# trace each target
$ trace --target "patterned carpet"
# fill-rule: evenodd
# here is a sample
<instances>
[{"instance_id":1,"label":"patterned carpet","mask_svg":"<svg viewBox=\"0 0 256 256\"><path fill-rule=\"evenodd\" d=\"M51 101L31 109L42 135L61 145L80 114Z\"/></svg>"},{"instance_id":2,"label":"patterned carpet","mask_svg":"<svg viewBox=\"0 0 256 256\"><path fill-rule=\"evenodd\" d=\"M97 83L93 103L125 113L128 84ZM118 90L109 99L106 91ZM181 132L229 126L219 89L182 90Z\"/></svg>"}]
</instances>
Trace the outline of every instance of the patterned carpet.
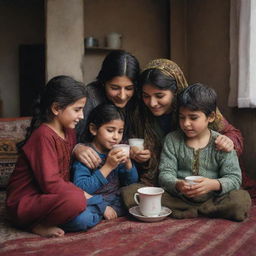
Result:
<instances>
[{"instance_id":1,"label":"patterned carpet","mask_svg":"<svg viewBox=\"0 0 256 256\"><path fill-rule=\"evenodd\" d=\"M0 194L0 256L5 255L14 256L32 255L47 256L52 255L71 256L78 255L111 256L115 255L136 256L140 255L145 256L154 255L177 256L181 255L186 256L215 256L219 255L224 256L251 256L256 255L256 207L253 205L250 218L242 223L219 219L198 218L196 219L176 220L168 218L160 222L150 223L140 222L130 216L124 217L111 221L104 221L87 232L71 233L67 234L62 238L42 238L38 236L12 228L4 218L5 214L3 204L4 195L2 191Z\"/></svg>"}]
</instances>

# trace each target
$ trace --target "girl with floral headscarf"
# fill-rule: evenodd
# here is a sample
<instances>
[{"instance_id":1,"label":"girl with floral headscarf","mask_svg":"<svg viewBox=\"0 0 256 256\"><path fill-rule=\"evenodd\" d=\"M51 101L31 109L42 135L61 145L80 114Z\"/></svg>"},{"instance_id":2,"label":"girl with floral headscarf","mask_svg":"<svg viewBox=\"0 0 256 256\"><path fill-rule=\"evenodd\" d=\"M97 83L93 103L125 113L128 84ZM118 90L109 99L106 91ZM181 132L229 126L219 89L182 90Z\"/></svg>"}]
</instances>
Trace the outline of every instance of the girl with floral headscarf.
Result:
<instances>
[{"instance_id":1,"label":"girl with floral headscarf","mask_svg":"<svg viewBox=\"0 0 256 256\"><path fill-rule=\"evenodd\" d=\"M136 137L140 137L145 139L145 148L149 149L151 153L150 158L143 162L139 155L134 155L133 158L139 163L141 171L140 180L141 178L141 183L127 187L128 188L123 189L123 195L126 206L129 207L134 206L133 195L137 188L147 185L148 186L158 186L158 167L163 140L166 134L177 129L176 106L176 97L179 92L188 86L188 84L182 71L176 63L167 59L156 59L148 63L140 76L139 85L139 92L141 99L139 109L139 121L134 128L135 130ZM215 143L218 150L229 151L235 149L238 155L241 155L243 148L243 139L240 132L230 124L227 121L222 115L218 109L215 121L211 125L211 129L218 131L221 135L216 139Z\"/></svg>"}]
</instances>

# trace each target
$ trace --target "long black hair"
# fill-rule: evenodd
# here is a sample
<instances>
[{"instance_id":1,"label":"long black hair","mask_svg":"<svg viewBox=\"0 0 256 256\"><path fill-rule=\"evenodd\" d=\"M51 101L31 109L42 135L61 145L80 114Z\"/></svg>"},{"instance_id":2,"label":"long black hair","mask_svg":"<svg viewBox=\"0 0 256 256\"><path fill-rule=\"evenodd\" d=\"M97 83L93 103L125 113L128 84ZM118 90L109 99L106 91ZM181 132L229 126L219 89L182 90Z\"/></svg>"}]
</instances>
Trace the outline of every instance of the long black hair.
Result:
<instances>
[{"instance_id":1,"label":"long black hair","mask_svg":"<svg viewBox=\"0 0 256 256\"><path fill-rule=\"evenodd\" d=\"M109 53L105 58L102 64L101 69L98 74L97 79L101 84L105 84L106 82L111 80L115 77L120 76L126 76L134 83L135 87L137 86L137 82L140 72L140 66L138 60L131 54L125 51L121 50L114 50Z\"/></svg>"},{"instance_id":2,"label":"long black hair","mask_svg":"<svg viewBox=\"0 0 256 256\"><path fill-rule=\"evenodd\" d=\"M139 104L140 111L142 114L143 118L147 119L149 119L142 122L147 123L152 123L154 119L153 115L149 109L148 108L144 103L142 98L143 92L143 86L148 84L152 85L161 90L170 90L173 94L174 95L176 94L178 89L176 79L170 76L165 75L161 70L153 68L145 70L141 74L139 80L139 95L140 99ZM173 97L172 108L175 109L176 107L176 97Z\"/></svg>"},{"instance_id":3,"label":"long black hair","mask_svg":"<svg viewBox=\"0 0 256 256\"><path fill-rule=\"evenodd\" d=\"M139 88L141 93L142 91L142 89L145 84L148 84L153 85L159 89L164 90L169 90L173 92L174 93L176 93L178 88L177 85L176 79L170 76L165 75L161 70L153 68L149 69L148 69L142 72L139 78Z\"/></svg>"},{"instance_id":4,"label":"long black hair","mask_svg":"<svg viewBox=\"0 0 256 256\"><path fill-rule=\"evenodd\" d=\"M93 140L94 136L91 134L90 129L90 124L94 124L97 129L101 127L103 125L114 120L120 120L124 121L124 116L122 113L115 105L111 104L100 104L91 111L89 115L87 125L85 131L85 141L90 142Z\"/></svg>"},{"instance_id":5,"label":"long black hair","mask_svg":"<svg viewBox=\"0 0 256 256\"><path fill-rule=\"evenodd\" d=\"M114 50L109 53L105 58L102 64L101 69L98 74L97 78L96 85L101 89L102 95L105 95L105 83L112 80L114 78L120 76L125 76L129 78L132 82L135 88L134 93L132 97L127 104L121 111L122 111L125 117L125 122L126 124L124 134L124 141L129 138L134 129L133 125L135 121L134 122L134 118L138 100L138 81L140 73L140 66L137 58L130 53L123 50ZM110 103L106 96L106 102Z\"/></svg>"},{"instance_id":6,"label":"long black hair","mask_svg":"<svg viewBox=\"0 0 256 256\"><path fill-rule=\"evenodd\" d=\"M144 104L142 96L143 94L143 86L147 84L155 87L161 90L169 90L175 95L178 89L176 79L170 76L165 75L162 71L156 68L151 68L143 71L139 78L138 92L139 91L139 118L138 122L134 125L135 134L139 137L144 138L145 142L145 146L152 152L151 157L147 163L143 163L143 169L148 172L148 176L157 184L158 167L162 145L161 135L156 127L158 127L158 122L155 117L146 105ZM176 107L174 101L172 107ZM143 182L149 182L144 179ZM175 96L173 100L175 101Z\"/></svg>"},{"instance_id":7,"label":"long black hair","mask_svg":"<svg viewBox=\"0 0 256 256\"><path fill-rule=\"evenodd\" d=\"M33 114L30 126L27 129L25 140L18 144L17 147L20 149L30 137L34 130L38 128L42 123L46 122L50 122L54 116L51 109L53 103L57 104L58 108L65 109L69 105L73 104L78 100L87 96L84 84L75 80L71 77L67 76L56 76L49 81L41 94L37 100L33 109Z\"/></svg>"}]
</instances>

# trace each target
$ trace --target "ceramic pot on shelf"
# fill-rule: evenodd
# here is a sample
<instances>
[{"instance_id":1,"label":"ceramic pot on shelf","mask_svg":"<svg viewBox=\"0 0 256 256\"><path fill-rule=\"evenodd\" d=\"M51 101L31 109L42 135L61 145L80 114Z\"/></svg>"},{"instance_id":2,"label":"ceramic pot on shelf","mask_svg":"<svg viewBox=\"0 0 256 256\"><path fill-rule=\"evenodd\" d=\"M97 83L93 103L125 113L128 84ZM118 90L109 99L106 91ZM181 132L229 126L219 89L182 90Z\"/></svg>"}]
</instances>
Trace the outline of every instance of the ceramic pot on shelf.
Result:
<instances>
[{"instance_id":1,"label":"ceramic pot on shelf","mask_svg":"<svg viewBox=\"0 0 256 256\"><path fill-rule=\"evenodd\" d=\"M98 45L98 39L95 38L91 36L87 37L85 39L85 47L98 47L99 43Z\"/></svg>"},{"instance_id":2,"label":"ceramic pot on shelf","mask_svg":"<svg viewBox=\"0 0 256 256\"><path fill-rule=\"evenodd\" d=\"M121 41L122 35L118 33L114 32L111 33L106 36L106 43L108 48L115 49L120 49L121 47Z\"/></svg>"}]
</instances>

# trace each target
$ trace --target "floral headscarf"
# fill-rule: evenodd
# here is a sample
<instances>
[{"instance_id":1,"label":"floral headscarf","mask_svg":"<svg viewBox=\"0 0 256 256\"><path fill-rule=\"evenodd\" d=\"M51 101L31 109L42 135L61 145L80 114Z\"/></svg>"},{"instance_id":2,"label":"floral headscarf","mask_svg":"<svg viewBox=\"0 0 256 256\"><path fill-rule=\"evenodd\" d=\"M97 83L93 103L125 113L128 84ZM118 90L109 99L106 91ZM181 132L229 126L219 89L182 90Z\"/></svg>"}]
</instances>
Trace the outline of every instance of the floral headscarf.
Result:
<instances>
[{"instance_id":1,"label":"floral headscarf","mask_svg":"<svg viewBox=\"0 0 256 256\"><path fill-rule=\"evenodd\" d=\"M184 75L182 71L178 65L174 62L168 59L156 59L151 61L146 65L146 66L143 71L150 69L157 69L161 71L164 75L169 76L175 79L178 87L177 92L178 93L187 87L188 87L188 84ZM218 108L217 107L216 113L216 117L214 122L210 124L210 128L214 130L218 131L222 130L222 123L223 117Z\"/></svg>"},{"instance_id":2,"label":"floral headscarf","mask_svg":"<svg viewBox=\"0 0 256 256\"><path fill-rule=\"evenodd\" d=\"M174 78L176 81L178 89L178 93L179 92L188 86L188 84L184 75L182 71L178 65L174 62L170 60L166 59L155 59L148 63L143 71L149 69L158 69L165 75Z\"/></svg>"}]
</instances>

